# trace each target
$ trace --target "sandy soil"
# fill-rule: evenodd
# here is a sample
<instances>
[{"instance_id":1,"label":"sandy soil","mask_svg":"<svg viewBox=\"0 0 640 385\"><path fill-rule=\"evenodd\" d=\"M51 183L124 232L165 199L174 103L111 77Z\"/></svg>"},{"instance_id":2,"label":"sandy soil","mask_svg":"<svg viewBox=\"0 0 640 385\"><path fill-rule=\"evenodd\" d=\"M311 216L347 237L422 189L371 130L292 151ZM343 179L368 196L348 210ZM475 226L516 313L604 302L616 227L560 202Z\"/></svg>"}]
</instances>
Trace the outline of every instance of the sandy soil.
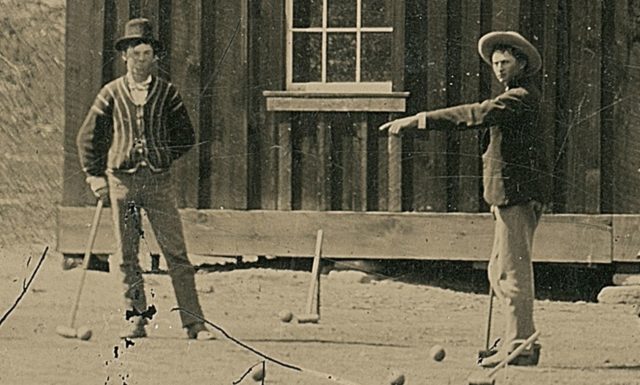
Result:
<instances>
[{"instance_id":1,"label":"sandy soil","mask_svg":"<svg viewBox=\"0 0 640 385\"><path fill-rule=\"evenodd\" d=\"M408 384L466 384L468 376L475 370L474 362L477 350L483 346L487 296L385 279L363 279L364 273L349 271L333 271L322 277L322 319L318 325L282 323L277 314L286 309L298 314L304 311L309 272L271 269L244 269L235 271L198 274L196 280L206 317L234 337L272 357L303 368L324 372L360 385L387 384L393 372L404 373ZM127 347L117 337L120 317L118 287L110 274L89 270L78 316L78 325L90 327L95 335L87 342L62 338L55 333L56 325L66 325L81 272L77 269L63 272L60 267L61 256L51 252L24 300L0 329L0 384L231 384L262 359L218 333L217 341L195 342L185 339L176 313L170 312L175 302L168 275L146 275L148 297L158 310L149 328L149 337ZM631 307L579 302L536 301L536 323L542 334L543 353L537 368L509 368L498 375L497 384L640 384L640 327ZM19 293L23 278L29 274L44 245L32 245L14 251L2 250L0 303L7 309ZM268 363L265 384L329 384L334 382ZM441 362L434 362L429 355L430 348L437 343L445 347L448 356ZM495 333L502 329L501 308L496 309ZM28 255L33 257L30 267L25 266ZM249 375L242 383L254 383Z\"/></svg>"}]
</instances>

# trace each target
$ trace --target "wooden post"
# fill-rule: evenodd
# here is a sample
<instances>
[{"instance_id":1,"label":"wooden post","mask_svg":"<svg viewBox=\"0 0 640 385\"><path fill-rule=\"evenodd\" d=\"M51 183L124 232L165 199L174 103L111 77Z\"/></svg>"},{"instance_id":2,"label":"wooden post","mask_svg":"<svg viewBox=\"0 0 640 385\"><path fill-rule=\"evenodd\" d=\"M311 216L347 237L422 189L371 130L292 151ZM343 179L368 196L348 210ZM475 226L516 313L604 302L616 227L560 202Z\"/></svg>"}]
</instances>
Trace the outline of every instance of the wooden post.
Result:
<instances>
[{"instance_id":1,"label":"wooden post","mask_svg":"<svg viewBox=\"0 0 640 385\"><path fill-rule=\"evenodd\" d=\"M317 115L317 135L318 139L317 146L317 167L316 182L319 187L317 199L318 199L318 209L323 211L330 210L331 206L331 200L330 196L331 192L330 167L330 155L331 133L331 128L327 123L324 112Z\"/></svg>"},{"instance_id":2,"label":"wooden post","mask_svg":"<svg viewBox=\"0 0 640 385\"><path fill-rule=\"evenodd\" d=\"M292 188L291 184L292 180L292 154L291 131L291 122L288 120L278 122L278 153L279 157L278 161L278 204L277 206L279 210L291 210L292 206Z\"/></svg>"},{"instance_id":3,"label":"wooden post","mask_svg":"<svg viewBox=\"0 0 640 385\"><path fill-rule=\"evenodd\" d=\"M356 115L359 116L354 123L355 129L353 140L353 159L354 163L353 172L353 190L352 209L355 211L367 211L367 155L368 125L366 113Z\"/></svg>"},{"instance_id":4,"label":"wooden post","mask_svg":"<svg viewBox=\"0 0 640 385\"><path fill-rule=\"evenodd\" d=\"M402 141L400 136L391 134L388 138L388 211L399 212L402 210L402 194L401 190L402 186Z\"/></svg>"}]
</instances>

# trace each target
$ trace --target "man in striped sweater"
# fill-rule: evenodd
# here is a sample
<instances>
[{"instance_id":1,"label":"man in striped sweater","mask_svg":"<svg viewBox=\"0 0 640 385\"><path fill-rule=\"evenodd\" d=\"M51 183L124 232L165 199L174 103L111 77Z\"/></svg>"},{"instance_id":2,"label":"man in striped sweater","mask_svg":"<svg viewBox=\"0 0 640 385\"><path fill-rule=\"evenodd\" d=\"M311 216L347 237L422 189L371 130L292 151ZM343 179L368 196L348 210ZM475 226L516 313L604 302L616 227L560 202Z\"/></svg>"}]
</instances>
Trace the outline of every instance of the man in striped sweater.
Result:
<instances>
[{"instance_id":1,"label":"man in striped sweater","mask_svg":"<svg viewBox=\"0 0 640 385\"><path fill-rule=\"evenodd\" d=\"M190 339L213 339L213 335L199 318L190 315L204 316L195 289L194 269L187 256L183 232L170 175L170 165L184 154L195 144L194 130L180 95L174 85L151 74L163 45L154 38L152 26L147 19L132 19L125 25L125 36L116 41L115 48L121 52L127 68L127 74L105 85L98 94L78 134L77 143L81 165L87 176L87 182L97 198L111 201L115 234L118 245L114 257L115 270L124 285L125 308L127 321L120 336L125 339L146 337L145 325L147 304L138 253L141 231L139 209L144 208L167 263L168 270L179 306L190 313L180 312L182 324Z\"/></svg>"}]
</instances>

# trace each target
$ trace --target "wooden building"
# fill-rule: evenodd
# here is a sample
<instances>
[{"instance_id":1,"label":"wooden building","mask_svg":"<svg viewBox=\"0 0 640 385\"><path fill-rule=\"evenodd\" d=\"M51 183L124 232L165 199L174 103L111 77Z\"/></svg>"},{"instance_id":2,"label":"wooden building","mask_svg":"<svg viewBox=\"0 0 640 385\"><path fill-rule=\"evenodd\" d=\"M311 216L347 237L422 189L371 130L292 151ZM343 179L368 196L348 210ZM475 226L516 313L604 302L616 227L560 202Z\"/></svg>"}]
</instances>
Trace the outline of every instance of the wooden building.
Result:
<instances>
[{"instance_id":1,"label":"wooden building","mask_svg":"<svg viewBox=\"0 0 640 385\"><path fill-rule=\"evenodd\" d=\"M481 196L480 131L446 132L404 136L400 145L376 128L391 117L490 97L496 86L489 69L478 56L476 45L480 35L493 30L518 30L540 49L544 70L536 77L543 94L543 112L540 119L550 199L549 211L541 223L534 252L536 261L635 264L640 246L640 150L640 2L635 0L598 1L568 0L188 0L67 0L64 196L59 212L58 249L65 253L81 252L94 201L85 181L76 155L75 138L81 123L100 86L122 74L125 66L113 46L128 18L143 16L152 20L168 52L160 60L158 73L178 85L197 129L198 146L177 163L174 175L190 251L214 255L312 255L316 228L325 229L325 255L338 258L404 258L486 260L491 244L492 222ZM107 215L96 247L105 253L113 249Z\"/></svg>"}]
</instances>

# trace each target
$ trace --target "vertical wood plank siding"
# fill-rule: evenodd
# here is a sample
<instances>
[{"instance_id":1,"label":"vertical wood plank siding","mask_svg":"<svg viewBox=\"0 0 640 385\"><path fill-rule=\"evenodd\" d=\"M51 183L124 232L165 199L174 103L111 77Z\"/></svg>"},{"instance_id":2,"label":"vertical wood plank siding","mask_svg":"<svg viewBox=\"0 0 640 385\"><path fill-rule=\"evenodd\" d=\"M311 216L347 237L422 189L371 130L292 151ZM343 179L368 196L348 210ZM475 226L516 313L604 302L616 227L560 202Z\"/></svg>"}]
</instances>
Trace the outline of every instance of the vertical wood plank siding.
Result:
<instances>
[{"instance_id":1,"label":"vertical wood plank siding","mask_svg":"<svg viewBox=\"0 0 640 385\"><path fill-rule=\"evenodd\" d=\"M105 9L101 1L96 0L92 1L68 0L67 5L66 34L65 39L66 48L65 63L65 127L63 185L63 204L71 206L78 206L92 203L94 198L84 181L84 174L80 168L76 145L76 136L85 116L102 84L102 71L103 59L102 52L104 41Z\"/></svg>"},{"instance_id":2,"label":"vertical wood plank siding","mask_svg":"<svg viewBox=\"0 0 640 385\"><path fill-rule=\"evenodd\" d=\"M405 20L394 29L394 91L409 91L405 114L345 112L268 113L262 92L285 90L285 0L244 0L235 2L136 0L67 0L67 13L63 206L90 205L93 201L78 162L75 146L76 133L100 86L125 72L124 64L113 46L128 18L142 16L152 19L159 37L167 47L167 55L160 59L158 73L178 85L197 130L198 146L175 166L175 181L180 207L283 210L390 210L482 212L488 210L481 197L481 131L421 133L403 136L399 189L389 187L389 139L376 128L388 119L449 105L483 100L500 88L476 53L477 38L491 30L517 29L541 51L544 69L536 77L544 97L539 125L544 168L551 206L555 212L588 213L612 212L631 213L640 211L638 167L635 145L640 141L637 106L640 95L638 19L630 2L610 2L570 0L409 0L392 2L394 19Z\"/></svg>"},{"instance_id":3,"label":"vertical wood plank siding","mask_svg":"<svg viewBox=\"0 0 640 385\"><path fill-rule=\"evenodd\" d=\"M602 3L598 1L585 2L578 0L571 0L569 6L569 15L570 19L569 58L569 118L567 137L567 211L572 212L598 213L600 208L600 128L601 44L600 40Z\"/></svg>"},{"instance_id":4,"label":"vertical wood plank siding","mask_svg":"<svg viewBox=\"0 0 640 385\"><path fill-rule=\"evenodd\" d=\"M612 61L605 69L613 72L613 84L607 85L612 94L607 99L613 103L613 123L611 139L612 153L615 157L612 161L614 172L613 191L614 199L613 212L618 213L640 214L640 166L640 153L637 148L640 140L640 3L636 0L627 2L617 2L607 5L615 7L612 11L613 23L607 27L613 28L614 34L608 48Z\"/></svg>"},{"instance_id":5,"label":"vertical wood plank siding","mask_svg":"<svg viewBox=\"0 0 640 385\"><path fill-rule=\"evenodd\" d=\"M170 49L168 61L171 69L170 78L180 91L196 132L196 146L174 165L173 174L173 180L178 198L179 207L198 207L199 167L199 153L204 146L199 144L206 143L201 132L209 128L202 126L200 101L202 97L202 89L203 85L202 70L203 57L201 48L202 23L197 21L202 20L204 1L195 1L185 2L171 1L170 8L164 11L170 13L171 17L170 31L171 31Z\"/></svg>"},{"instance_id":6,"label":"vertical wood plank siding","mask_svg":"<svg viewBox=\"0 0 640 385\"><path fill-rule=\"evenodd\" d=\"M215 67L215 75L211 82L212 91L214 96L213 103L210 107L213 111L211 156L209 161L211 172L211 208L246 209L248 205L248 169L248 101L249 95L248 70L248 10L249 4L248 0L228 2L214 2L214 19L209 21L214 23L213 36L209 36L204 44L214 44L213 56L203 60L213 60Z\"/></svg>"}]
</instances>

